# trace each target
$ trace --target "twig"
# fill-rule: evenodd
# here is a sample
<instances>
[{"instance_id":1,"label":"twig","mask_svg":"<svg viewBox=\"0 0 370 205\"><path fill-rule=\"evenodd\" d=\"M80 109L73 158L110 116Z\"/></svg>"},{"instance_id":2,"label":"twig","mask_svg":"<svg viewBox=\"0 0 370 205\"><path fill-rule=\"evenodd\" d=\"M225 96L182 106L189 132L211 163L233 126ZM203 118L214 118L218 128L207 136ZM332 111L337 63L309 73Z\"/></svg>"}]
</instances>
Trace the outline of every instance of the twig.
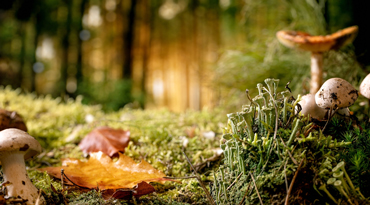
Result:
<instances>
[{"instance_id":1,"label":"twig","mask_svg":"<svg viewBox=\"0 0 370 205\"><path fill-rule=\"evenodd\" d=\"M234 181L226 190L229 190L239 179L243 173L242 171Z\"/></svg>"},{"instance_id":2,"label":"twig","mask_svg":"<svg viewBox=\"0 0 370 205\"><path fill-rule=\"evenodd\" d=\"M323 133L324 131L327 126L329 122L332 118L336 112L339 108L334 109L334 111L332 114L333 108L333 106L331 106L329 112L329 116L327 122L325 124L324 128L322 130Z\"/></svg>"},{"instance_id":3,"label":"twig","mask_svg":"<svg viewBox=\"0 0 370 205\"><path fill-rule=\"evenodd\" d=\"M63 178L64 174L64 169L61 169L61 181L62 187L62 191L64 191L64 182Z\"/></svg>"},{"instance_id":4,"label":"twig","mask_svg":"<svg viewBox=\"0 0 370 205\"><path fill-rule=\"evenodd\" d=\"M294 157L293 157L288 149L288 148L282 138L279 136L281 140L281 141L286 149L287 153L288 153L294 164L298 165L298 164Z\"/></svg>"},{"instance_id":5,"label":"twig","mask_svg":"<svg viewBox=\"0 0 370 205\"><path fill-rule=\"evenodd\" d=\"M243 205L242 204L244 201L247 195L251 182L252 181L249 181L248 186L244 195L241 202L240 201L239 205Z\"/></svg>"},{"instance_id":6,"label":"twig","mask_svg":"<svg viewBox=\"0 0 370 205\"><path fill-rule=\"evenodd\" d=\"M288 192L286 197L285 204L283 205L288 205L289 203L289 196L291 192L296 178L297 178L298 174L299 171L303 163L304 159L302 159L293 178L291 184L290 184Z\"/></svg>"},{"instance_id":7,"label":"twig","mask_svg":"<svg viewBox=\"0 0 370 205\"><path fill-rule=\"evenodd\" d=\"M211 196L209 192L203 183L196 170L192 164L190 160L186 154L183 148L182 151L187 161L191 167L195 174L195 176L201 186L205 192L208 199L210 203L210 204L215 205L216 205L216 204Z\"/></svg>"},{"instance_id":8,"label":"twig","mask_svg":"<svg viewBox=\"0 0 370 205\"><path fill-rule=\"evenodd\" d=\"M256 190L258 196L261 204L263 205L263 203L260 195L256 184L253 176L251 172L250 174L252 179Z\"/></svg>"},{"instance_id":9,"label":"twig","mask_svg":"<svg viewBox=\"0 0 370 205\"><path fill-rule=\"evenodd\" d=\"M285 177L286 191L288 195L288 190L289 190L287 178L286 172L286 168L288 161L287 159L286 162L284 165L284 171Z\"/></svg>"},{"instance_id":10,"label":"twig","mask_svg":"<svg viewBox=\"0 0 370 205\"><path fill-rule=\"evenodd\" d=\"M61 169L61 179L62 187L62 191L64 191L64 185L63 187L64 183L63 180L63 176L74 185L78 187L86 189L86 187L81 186L75 183L67 177L68 176L64 173L64 169Z\"/></svg>"},{"instance_id":11,"label":"twig","mask_svg":"<svg viewBox=\"0 0 370 205\"><path fill-rule=\"evenodd\" d=\"M162 178L169 179L184 179L197 178L196 176L186 176L184 177L164 177Z\"/></svg>"}]
</instances>

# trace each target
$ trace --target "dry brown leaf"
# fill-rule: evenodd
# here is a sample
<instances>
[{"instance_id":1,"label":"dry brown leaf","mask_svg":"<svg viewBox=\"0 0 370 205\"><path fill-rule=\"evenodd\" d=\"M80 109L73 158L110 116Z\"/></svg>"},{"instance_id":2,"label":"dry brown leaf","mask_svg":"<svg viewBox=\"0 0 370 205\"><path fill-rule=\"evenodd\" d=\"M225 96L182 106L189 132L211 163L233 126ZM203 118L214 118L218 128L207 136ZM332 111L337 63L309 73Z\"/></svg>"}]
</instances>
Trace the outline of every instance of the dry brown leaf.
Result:
<instances>
[{"instance_id":1,"label":"dry brown leaf","mask_svg":"<svg viewBox=\"0 0 370 205\"><path fill-rule=\"evenodd\" d=\"M131 158L120 153L117 161L113 161L110 157L101 152L91 153L89 159L86 163L76 159L67 159L63 160L63 165L60 167L49 167L38 169L41 171L45 171L49 174L57 178L61 179L61 169L64 169L64 174L76 185L92 189L107 190L130 189L136 189L138 184L142 182L150 182L173 181L165 178L165 174L154 168L147 162L143 160L139 163L137 163ZM64 178L65 183L69 181Z\"/></svg>"},{"instance_id":2,"label":"dry brown leaf","mask_svg":"<svg viewBox=\"0 0 370 205\"><path fill-rule=\"evenodd\" d=\"M3 109L0 108L0 130L3 130L9 128L17 128L27 132L27 128L22 118L18 113L14 111L10 111Z\"/></svg>"},{"instance_id":3,"label":"dry brown leaf","mask_svg":"<svg viewBox=\"0 0 370 205\"><path fill-rule=\"evenodd\" d=\"M121 129L115 129L108 127L100 127L95 129L87 135L85 137L79 144L80 149L86 153L98 152L101 151L106 154L112 157L114 155L120 152L124 153L125 148L128 146L130 135L130 131L125 131Z\"/></svg>"}]
</instances>

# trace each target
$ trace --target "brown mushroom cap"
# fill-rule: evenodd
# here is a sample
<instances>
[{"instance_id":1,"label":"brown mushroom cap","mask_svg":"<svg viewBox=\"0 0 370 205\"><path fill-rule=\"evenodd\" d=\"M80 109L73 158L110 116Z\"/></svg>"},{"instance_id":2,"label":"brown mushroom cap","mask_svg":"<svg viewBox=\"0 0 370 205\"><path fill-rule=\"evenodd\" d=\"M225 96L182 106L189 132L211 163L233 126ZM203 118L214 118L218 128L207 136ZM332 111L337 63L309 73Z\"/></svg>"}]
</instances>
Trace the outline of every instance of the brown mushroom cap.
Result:
<instances>
[{"instance_id":1,"label":"brown mushroom cap","mask_svg":"<svg viewBox=\"0 0 370 205\"><path fill-rule=\"evenodd\" d=\"M290 48L296 48L313 52L324 52L333 49L337 49L348 44L352 42L356 36L358 31L358 26L352 26L336 32L330 35L322 36L313 36L307 33L299 31L280 31L276 33L278 40L284 45Z\"/></svg>"},{"instance_id":2,"label":"brown mushroom cap","mask_svg":"<svg viewBox=\"0 0 370 205\"><path fill-rule=\"evenodd\" d=\"M19 129L14 128L11 128L0 131L0 155L5 152L9 152L18 151L24 152L24 159L27 159L32 157L38 154L42 151L42 148L39 142L34 138L27 133Z\"/></svg>"}]
</instances>

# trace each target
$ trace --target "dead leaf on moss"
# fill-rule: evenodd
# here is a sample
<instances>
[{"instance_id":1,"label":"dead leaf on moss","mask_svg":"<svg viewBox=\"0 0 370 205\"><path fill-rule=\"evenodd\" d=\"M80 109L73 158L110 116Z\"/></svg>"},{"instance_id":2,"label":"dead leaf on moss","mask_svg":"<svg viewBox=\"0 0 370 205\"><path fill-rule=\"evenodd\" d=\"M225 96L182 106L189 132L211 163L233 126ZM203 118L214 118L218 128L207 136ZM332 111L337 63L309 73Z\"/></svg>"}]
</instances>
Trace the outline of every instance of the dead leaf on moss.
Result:
<instances>
[{"instance_id":1,"label":"dead leaf on moss","mask_svg":"<svg viewBox=\"0 0 370 205\"><path fill-rule=\"evenodd\" d=\"M89 159L86 163L76 159L67 159L63 160L63 165L60 167L48 167L39 169L39 171L45 171L50 175L60 179L61 177L61 169L64 169L64 173L72 183L65 179L66 184L72 185L74 184L83 187L94 189L96 188L106 193L105 199L109 195L112 197L117 197L125 195L127 190L131 194L139 196L153 192L155 188L151 188L142 182L150 183L151 182L174 181L169 179L163 178L166 176L161 171L157 170L144 160L139 163L137 163L131 158L120 153L117 161L113 161L110 157L101 152L91 153ZM134 189L136 193L131 193Z\"/></svg>"},{"instance_id":2,"label":"dead leaf on moss","mask_svg":"<svg viewBox=\"0 0 370 205\"><path fill-rule=\"evenodd\" d=\"M18 113L14 111L10 111L3 109L0 108L0 130L3 130L9 128L15 128L20 129L26 132L27 132L27 128L22 118Z\"/></svg>"},{"instance_id":3,"label":"dead leaf on moss","mask_svg":"<svg viewBox=\"0 0 370 205\"><path fill-rule=\"evenodd\" d=\"M87 135L85 137L79 144L80 149L86 153L98 152L101 151L111 157L119 152L124 153L125 149L128 145L130 136L130 131L125 131L121 129L115 129L108 127L100 127L95 129Z\"/></svg>"}]
</instances>

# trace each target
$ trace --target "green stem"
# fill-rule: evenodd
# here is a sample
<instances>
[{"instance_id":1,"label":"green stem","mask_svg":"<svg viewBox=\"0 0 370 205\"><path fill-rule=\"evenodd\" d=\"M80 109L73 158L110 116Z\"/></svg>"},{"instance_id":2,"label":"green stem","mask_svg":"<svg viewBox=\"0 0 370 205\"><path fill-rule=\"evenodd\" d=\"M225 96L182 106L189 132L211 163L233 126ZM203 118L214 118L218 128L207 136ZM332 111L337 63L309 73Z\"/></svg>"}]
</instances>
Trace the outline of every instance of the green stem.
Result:
<instances>
[{"instance_id":1,"label":"green stem","mask_svg":"<svg viewBox=\"0 0 370 205\"><path fill-rule=\"evenodd\" d=\"M329 197L329 198L333 200L335 204L338 204L337 200L334 198L326 188L326 186L327 185L323 184L318 188L321 190L325 192Z\"/></svg>"},{"instance_id":2,"label":"green stem","mask_svg":"<svg viewBox=\"0 0 370 205\"><path fill-rule=\"evenodd\" d=\"M297 119L297 120L294 127L289 139L287 143L287 147L291 147L290 146L294 139L299 126L300 120L301 119Z\"/></svg>"}]
</instances>

